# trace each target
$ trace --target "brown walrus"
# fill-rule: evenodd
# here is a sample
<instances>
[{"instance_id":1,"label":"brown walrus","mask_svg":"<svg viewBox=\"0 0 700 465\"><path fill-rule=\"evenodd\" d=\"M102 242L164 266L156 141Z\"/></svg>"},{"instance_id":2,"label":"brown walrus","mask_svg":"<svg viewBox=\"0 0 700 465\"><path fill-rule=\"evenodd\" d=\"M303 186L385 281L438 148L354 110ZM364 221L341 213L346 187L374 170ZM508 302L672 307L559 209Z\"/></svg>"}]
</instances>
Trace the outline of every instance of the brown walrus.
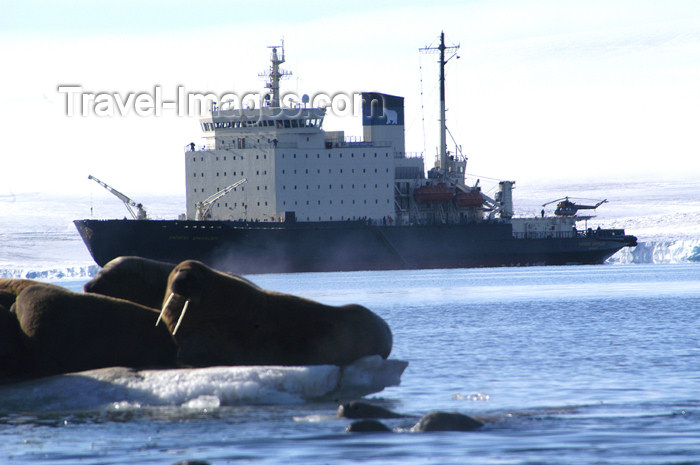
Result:
<instances>
[{"instance_id":1,"label":"brown walrus","mask_svg":"<svg viewBox=\"0 0 700 465\"><path fill-rule=\"evenodd\" d=\"M72 372L112 366L147 367L175 366L176 345L166 328L154 328L153 321L159 316L157 311L129 301L93 294L76 293L57 286L38 284L25 288L16 300L15 311L22 331L33 374L44 375Z\"/></svg>"},{"instance_id":2,"label":"brown walrus","mask_svg":"<svg viewBox=\"0 0 700 465\"><path fill-rule=\"evenodd\" d=\"M470 431L478 429L484 426L482 422L469 416L456 412L433 411L427 414L420 419L418 423L411 428L410 432L456 431Z\"/></svg>"},{"instance_id":3,"label":"brown walrus","mask_svg":"<svg viewBox=\"0 0 700 465\"><path fill-rule=\"evenodd\" d=\"M22 291L24 289L35 284L39 284L39 282L27 279L16 279L2 278L0 281L0 305L2 305L9 309L15 301L17 297Z\"/></svg>"},{"instance_id":4,"label":"brown walrus","mask_svg":"<svg viewBox=\"0 0 700 465\"><path fill-rule=\"evenodd\" d=\"M316 365L323 364L346 365L362 357L378 354L385 359L389 356L392 345L392 332L384 320L366 308L358 305L331 306L291 295L263 290L240 278L218 272L197 261L188 260L178 265L170 275L161 316L178 344L178 361L181 365L198 366L225 365Z\"/></svg>"},{"instance_id":5,"label":"brown walrus","mask_svg":"<svg viewBox=\"0 0 700 465\"><path fill-rule=\"evenodd\" d=\"M28 370L26 351L22 343L22 334L15 314L8 308L0 303L0 382L2 382L8 377L23 374Z\"/></svg>"},{"instance_id":6,"label":"brown walrus","mask_svg":"<svg viewBox=\"0 0 700 465\"><path fill-rule=\"evenodd\" d=\"M13 376L24 374L30 370L26 349L22 343L23 335L16 316L12 309L17 297L25 288L39 283L39 282L27 279L10 279L2 278L0 282L0 382L5 382Z\"/></svg>"},{"instance_id":7,"label":"brown walrus","mask_svg":"<svg viewBox=\"0 0 700 465\"><path fill-rule=\"evenodd\" d=\"M138 303L154 309L160 309L170 273L175 266L174 264L133 256L124 256L113 259L109 262L98 272L97 276L83 286L83 290L88 293L94 293L123 299Z\"/></svg>"}]
</instances>

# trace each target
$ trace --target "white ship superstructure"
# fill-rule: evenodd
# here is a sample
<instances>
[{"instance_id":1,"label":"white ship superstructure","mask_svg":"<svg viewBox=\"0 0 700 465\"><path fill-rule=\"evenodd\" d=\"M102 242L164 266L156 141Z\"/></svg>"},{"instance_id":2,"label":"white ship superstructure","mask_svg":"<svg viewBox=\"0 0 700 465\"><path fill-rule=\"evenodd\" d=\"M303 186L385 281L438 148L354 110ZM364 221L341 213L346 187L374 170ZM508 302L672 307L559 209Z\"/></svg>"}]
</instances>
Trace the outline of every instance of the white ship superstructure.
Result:
<instances>
[{"instance_id":1,"label":"white ship superstructure","mask_svg":"<svg viewBox=\"0 0 700 465\"><path fill-rule=\"evenodd\" d=\"M341 221L366 219L383 222L396 220L395 193L397 180L409 181L423 177L423 157L407 157L404 150L403 98L373 93L363 94L369 109L380 112L364 118L364 138L360 140L345 137L343 131L326 132L322 128L325 108L283 108L278 106L279 72L273 71L282 61L273 47L272 54L273 69L268 86L273 90L269 105L259 109L243 109L223 110L215 107L210 115L201 119L205 143L202 148L190 143L185 154L186 160L187 218L196 218L197 205L241 179L248 181L218 199L210 210L208 219L222 220L283 221Z\"/></svg>"},{"instance_id":2,"label":"white ship superstructure","mask_svg":"<svg viewBox=\"0 0 700 465\"><path fill-rule=\"evenodd\" d=\"M285 58L282 47L272 47L268 87L271 91L262 108L246 109L223 109L214 105L210 114L200 120L204 136L204 146L189 144L185 153L186 162L187 218L203 220L286 222L368 221L377 224L400 225L465 224L497 219L513 223L513 237L572 237L576 235L575 222L583 218L572 215L514 218L512 194L515 181L500 181L498 191L492 198L482 193L477 181L474 186L467 186L465 180L467 159L457 146L454 152L447 151L444 96L444 80L445 52L458 47L445 47L442 35L440 47L422 49L440 52L441 144L434 168L425 173L423 154L408 154L405 150L403 97L373 92L362 93L362 138L347 138L342 131L325 131L321 128L327 111L323 108L309 108L303 103L294 108L282 107L279 99L280 78L290 73L279 69Z\"/></svg>"}]
</instances>

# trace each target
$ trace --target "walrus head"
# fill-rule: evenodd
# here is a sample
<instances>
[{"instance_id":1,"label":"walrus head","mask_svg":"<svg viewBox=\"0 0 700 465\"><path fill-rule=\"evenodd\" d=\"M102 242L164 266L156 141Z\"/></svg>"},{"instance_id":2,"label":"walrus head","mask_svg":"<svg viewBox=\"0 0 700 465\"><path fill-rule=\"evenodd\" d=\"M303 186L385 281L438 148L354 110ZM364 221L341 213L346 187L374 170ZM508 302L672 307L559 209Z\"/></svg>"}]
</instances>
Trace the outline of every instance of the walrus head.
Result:
<instances>
[{"instance_id":1,"label":"walrus head","mask_svg":"<svg viewBox=\"0 0 700 465\"><path fill-rule=\"evenodd\" d=\"M166 316L166 323L175 321L175 315L179 315L177 322L172 330L173 337L175 336L183 320L187 310L191 303L198 304L201 300L204 284L204 278L198 267L202 265L194 261L186 261L177 266L173 271L168 279L167 294L156 325Z\"/></svg>"},{"instance_id":2,"label":"walrus head","mask_svg":"<svg viewBox=\"0 0 700 465\"><path fill-rule=\"evenodd\" d=\"M231 305L231 294L239 296L241 289L261 291L259 287L244 278L223 273L210 268L198 261L192 260L186 260L177 265L170 273L167 281L166 292L159 317L156 326L163 318L174 337L179 330L188 309L191 311L197 307L196 314L187 317L188 322L209 320L217 318L217 312L221 312L222 308L218 308L213 302L224 302ZM226 283L222 287L221 283Z\"/></svg>"},{"instance_id":3,"label":"walrus head","mask_svg":"<svg viewBox=\"0 0 700 465\"><path fill-rule=\"evenodd\" d=\"M94 278L83 285L83 292L104 295L123 299L138 303L156 309L162 307L164 290L167 285L168 278L175 264L157 261L135 256L122 256L112 260L105 265Z\"/></svg>"}]
</instances>

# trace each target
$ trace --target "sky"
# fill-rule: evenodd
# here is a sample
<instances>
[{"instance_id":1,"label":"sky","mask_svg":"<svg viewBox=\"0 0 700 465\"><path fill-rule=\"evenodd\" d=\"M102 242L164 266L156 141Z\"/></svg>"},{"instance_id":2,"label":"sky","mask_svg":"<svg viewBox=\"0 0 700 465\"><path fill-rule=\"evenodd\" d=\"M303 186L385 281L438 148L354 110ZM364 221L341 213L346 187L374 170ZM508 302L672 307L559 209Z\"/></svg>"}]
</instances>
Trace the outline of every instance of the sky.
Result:
<instances>
[{"instance_id":1,"label":"sky","mask_svg":"<svg viewBox=\"0 0 700 465\"><path fill-rule=\"evenodd\" d=\"M0 197L26 192L88 194L102 189L87 178L90 173L134 198L141 194L180 194L184 192L184 146L201 138L197 115L185 116L164 107L158 115L129 108L129 113L69 115L65 86L78 86L86 93L125 97L160 92L164 100L174 99L178 89L213 94L262 92L265 82L258 75L269 68L269 47L284 40L289 78L283 81L283 90L314 95L375 91L404 96L407 151L424 152L428 168L433 164L438 143L437 56L418 52L421 47L437 45L439 33L444 30L447 44L460 47L447 66L447 127L469 160L467 170L472 181L478 177L515 180L520 183L682 180L698 179L700 169L700 2L676 0L519 0L296 2L173 1L0 0L0 55L4 61L0 79ZM347 136L361 136L361 121L357 117L328 115L323 126L328 130L344 130Z\"/></svg>"}]
</instances>

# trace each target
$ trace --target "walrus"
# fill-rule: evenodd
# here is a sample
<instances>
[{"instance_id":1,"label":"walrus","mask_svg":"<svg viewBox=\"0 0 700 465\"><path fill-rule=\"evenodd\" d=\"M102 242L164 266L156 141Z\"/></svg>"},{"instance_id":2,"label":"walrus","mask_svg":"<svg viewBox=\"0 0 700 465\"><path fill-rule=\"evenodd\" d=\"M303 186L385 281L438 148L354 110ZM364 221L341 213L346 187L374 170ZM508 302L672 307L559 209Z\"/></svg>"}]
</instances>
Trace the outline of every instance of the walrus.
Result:
<instances>
[{"instance_id":1,"label":"walrus","mask_svg":"<svg viewBox=\"0 0 700 465\"><path fill-rule=\"evenodd\" d=\"M0 305L4 306L9 310L22 290L34 284L40 284L36 281L27 279L18 279L2 278L0 281Z\"/></svg>"},{"instance_id":2,"label":"walrus","mask_svg":"<svg viewBox=\"0 0 700 465\"><path fill-rule=\"evenodd\" d=\"M364 420L359 420L352 423L345 428L345 432L352 433L364 433L391 432L391 430L385 425L377 420L371 419L362 419Z\"/></svg>"},{"instance_id":3,"label":"walrus","mask_svg":"<svg viewBox=\"0 0 700 465\"><path fill-rule=\"evenodd\" d=\"M133 256L122 256L112 260L105 265L92 280L88 281L83 287L84 292L104 295L123 299L138 303L154 309L160 309L170 273L175 266L175 264Z\"/></svg>"},{"instance_id":4,"label":"walrus","mask_svg":"<svg viewBox=\"0 0 700 465\"><path fill-rule=\"evenodd\" d=\"M0 283L0 382L4 382L12 377L24 374L29 371L27 351L22 342L23 335L16 316L13 310L13 306L18 296L25 288L40 283L36 281L27 279L17 279L1 278Z\"/></svg>"},{"instance_id":5,"label":"walrus","mask_svg":"<svg viewBox=\"0 0 700 465\"><path fill-rule=\"evenodd\" d=\"M150 367L175 367L176 347L171 335L165 328L157 328L152 324L158 315L157 311L129 301L95 294L76 293L60 287L41 284L35 284L23 290L16 300L15 310L24 338L33 374L48 375L115 366L139 368Z\"/></svg>"},{"instance_id":6,"label":"walrus","mask_svg":"<svg viewBox=\"0 0 700 465\"><path fill-rule=\"evenodd\" d=\"M9 308L4 305L0 304L0 383L5 378L22 374L28 371L26 350L22 343L22 333L16 316Z\"/></svg>"},{"instance_id":7,"label":"walrus","mask_svg":"<svg viewBox=\"0 0 700 465\"><path fill-rule=\"evenodd\" d=\"M484 423L469 416L456 412L433 411L422 417L416 425L411 428L411 432L453 431L470 431L478 429L484 426Z\"/></svg>"},{"instance_id":8,"label":"walrus","mask_svg":"<svg viewBox=\"0 0 700 465\"><path fill-rule=\"evenodd\" d=\"M368 309L358 305L330 306L296 296L263 290L240 278L216 271L197 261L189 260L181 263L171 272L162 310L160 315L178 344L178 362L184 366L241 365L347 365L360 358L376 354L387 359L392 347L392 333L386 322Z\"/></svg>"}]
</instances>

